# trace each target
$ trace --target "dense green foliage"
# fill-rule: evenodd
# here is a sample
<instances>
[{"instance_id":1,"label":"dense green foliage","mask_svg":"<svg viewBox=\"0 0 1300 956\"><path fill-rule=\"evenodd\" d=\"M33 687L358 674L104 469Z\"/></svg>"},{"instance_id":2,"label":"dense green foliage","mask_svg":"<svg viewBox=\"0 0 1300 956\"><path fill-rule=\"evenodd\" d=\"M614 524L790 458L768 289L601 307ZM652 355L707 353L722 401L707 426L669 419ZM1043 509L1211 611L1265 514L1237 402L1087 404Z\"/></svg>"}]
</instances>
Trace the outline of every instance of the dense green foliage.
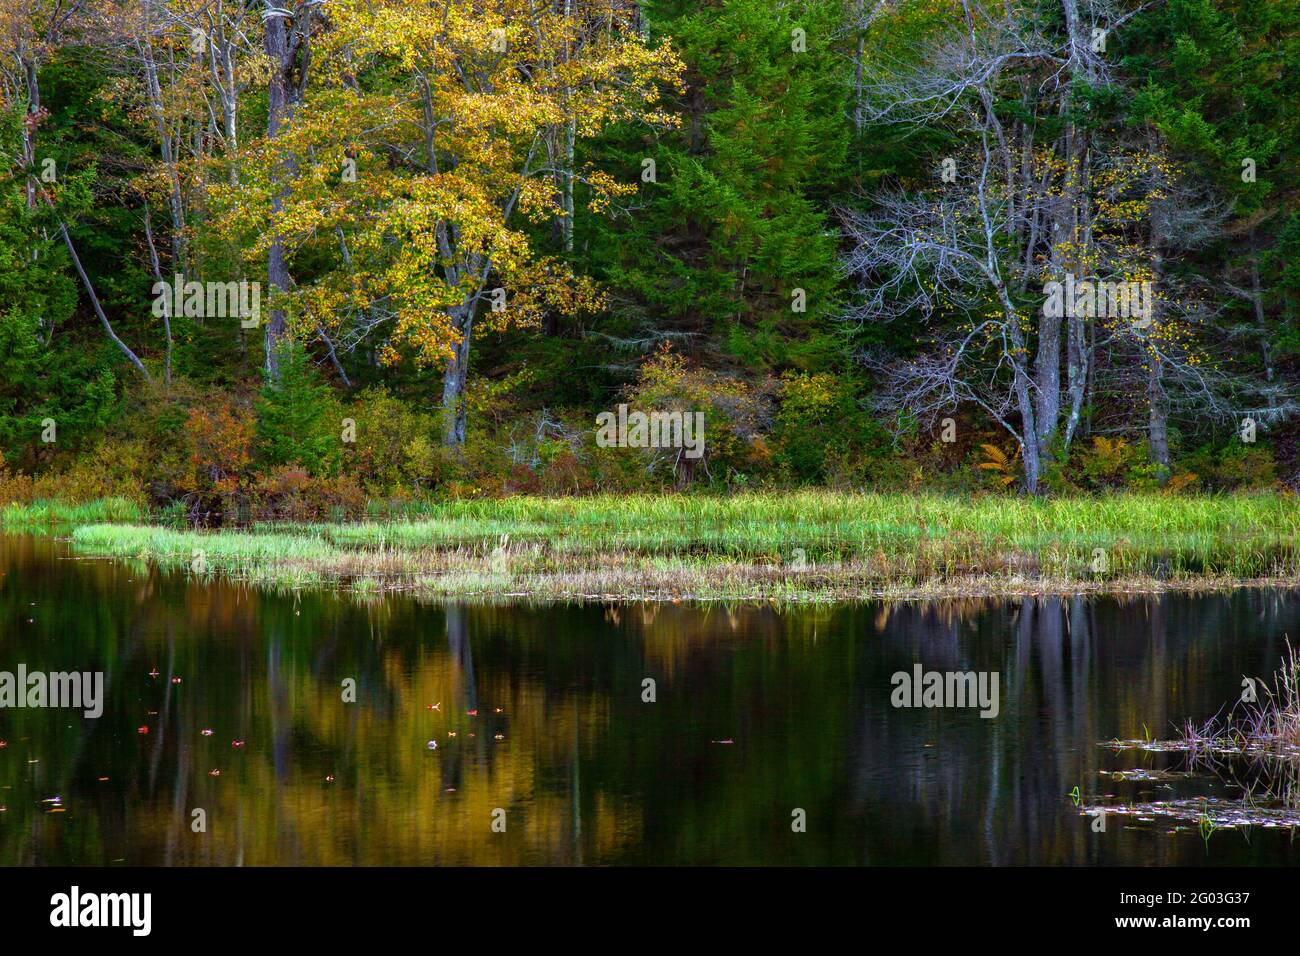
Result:
<instances>
[{"instance_id":1,"label":"dense green foliage","mask_svg":"<svg viewBox=\"0 0 1300 956\"><path fill-rule=\"evenodd\" d=\"M444 441L442 369L409 361L385 363L386 348L410 358L381 302L351 326L291 324L276 372L267 376L262 327L159 310L151 287L179 273L211 282L254 281L271 290L265 255L253 270L208 195L242 174L221 141L219 109L202 71L165 89L155 116L134 59L117 55L94 29L68 26L38 56L39 112L20 82L7 94L0 143L8 162L0 187L0 502L115 495L199 515L357 512L370 499L798 486L1011 492L1024 487L1015 407L995 408L959 389L932 416L886 395L900 386L890 371L965 335L996 301L977 290L879 316L866 305L891 273L853 264L845 214L875 215L890 194L925 197L944 157L967 167L975 142L957 117L982 109L973 93L921 118L878 109L948 33L966 30L962 4L914 0L879 9L860 0L656 0L624 4L645 44L671 47L684 65L681 87L662 84L667 123L619 122L565 149L562 127L549 140L557 190L574 174L573 219L520 219L538 254L593 282L602 297L598 309L539 306L535 321L494 324L484 297L464 399L468 424L463 444ZM1051 117L1029 90L1042 76L1003 66L984 116L1087 155L1097 196L1076 201L1108 234L1116 270L1144 267L1150 250L1179 319L1162 318L1164 380L1146 374L1157 349L1096 322L1087 326L1092 360L1072 431L1043 429L1041 493L1123 488L1218 491L1294 484L1300 475L1292 413L1300 377L1300 109L1300 3L1295 0L1167 0L1131 5L1104 53L1106 72L1075 72ZM596 444L594 417L621 404L702 412L708 445L700 460ZM268 106L266 77L249 67L235 121L244 158L265 148ZM1063 9L1101 16L1082 0L1033 0L1004 7L1033 37L1061 38ZM1214 211L1197 241L1157 232L1152 202L1172 208L1175 198ZM293 286L326 288L341 273L315 245L293 258ZM357 88L378 94L400 85L394 68L371 66ZM938 272L893 288L895 299L933 295ZM1030 243L1025 259L1046 274L1069 258ZM331 78L315 66L304 103L328 103ZM1025 317L1043 305L1038 277L1014 293ZM158 51L184 57L186 45L164 30L152 36ZM997 14L981 12L970 28L994 40ZM400 166L410 158L366 150L360 162ZM318 224L324 238L353 236L343 219ZM88 277L81 282L60 229L63 223ZM343 259L376 254L342 240ZM633 187L602 194L600 176ZM1005 364L986 374L1008 388ZM1243 441L1243 418L1260 425Z\"/></svg>"}]
</instances>

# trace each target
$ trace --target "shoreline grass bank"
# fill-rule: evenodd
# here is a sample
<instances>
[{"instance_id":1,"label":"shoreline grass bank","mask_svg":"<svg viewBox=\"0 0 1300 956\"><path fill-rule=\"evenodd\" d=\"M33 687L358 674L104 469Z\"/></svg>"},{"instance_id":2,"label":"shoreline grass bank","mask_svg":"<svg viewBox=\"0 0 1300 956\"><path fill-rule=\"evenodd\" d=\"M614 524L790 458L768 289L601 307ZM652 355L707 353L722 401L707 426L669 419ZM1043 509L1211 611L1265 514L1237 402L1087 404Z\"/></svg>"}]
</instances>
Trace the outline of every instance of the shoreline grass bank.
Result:
<instances>
[{"instance_id":1,"label":"shoreline grass bank","mask_svg":"<svg viewBox=\"0 0 1300 956\"><path fill-rule=\"evenodd\" d=\"M409 521L256 525L244 530L194 531L160 526L128 502L9 507L0 512L0 528L31 531L41 517L70 531L78 555L148 560L161 567L279 587L339 587L366 592L402 591L441 596L624 600L851 600L857 598L1219 589L1241 586L1300 586L1300 502L1278 494L1200 497L1131 494L1071 499L961 498L932 495L858 494L811 491L788 494L748 494L725 498L682 496L612 496L585 498L520 498L447 502Z\"/></svg>"}]
</instances>

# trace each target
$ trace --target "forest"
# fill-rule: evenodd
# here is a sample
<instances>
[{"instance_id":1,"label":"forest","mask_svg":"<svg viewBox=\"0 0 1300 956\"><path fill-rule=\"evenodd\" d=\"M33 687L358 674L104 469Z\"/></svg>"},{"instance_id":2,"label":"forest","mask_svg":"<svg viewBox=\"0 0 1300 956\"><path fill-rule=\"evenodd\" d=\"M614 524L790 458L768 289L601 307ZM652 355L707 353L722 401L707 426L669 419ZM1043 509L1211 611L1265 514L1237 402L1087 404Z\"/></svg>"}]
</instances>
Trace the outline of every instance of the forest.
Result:
<instances>
[{"instance_id":1,"label":"forest","mask_svg":"<svg viewBox=\"0 0 1300 956\"><path fill-rule=\"evenodd\" d=\"M1175 869L1177 928L1264 926L1288 912L1272 868L1300 858L1300 0L0 0L0 648L0 876L14 868L16 911L62 905L29 868L104 866L122 886L154 886L144 867L297 867L268 892L159 877L157 916L184 928L281 924L294 941L407 918L427 937L468 884L435 866L603 868L698 867L887 867L887 920L933 926L936 869L983 866L975 891L944 892L945 926L978 926L998 906L1073 903L1071 928L1169 916L1137 901L1136 867ZM374 882L386 866L425 867L421 881ZM338 900L329 920L284 920L289 912ZM317 890L303 867L364 867L362 883L333 868ZM711 873L699 907L718 920Z\"/></svg>"},{"instance_id":2,"label":"forest","mask_svg":"<svg viewBox=\"0 0 1300 956\"><path fill-rule=\"evenodd\" d=\"M1300 0L0 0L0 505L116 499L214 524L261 518L326 519L424 500L813 489L1053 497L1122 491L1172 495L1290 489L1300 483L1296 419L1300 355ZM599 440L598 420L625 406L700 422L701 446Z\"/></svg>"}]
</instances>

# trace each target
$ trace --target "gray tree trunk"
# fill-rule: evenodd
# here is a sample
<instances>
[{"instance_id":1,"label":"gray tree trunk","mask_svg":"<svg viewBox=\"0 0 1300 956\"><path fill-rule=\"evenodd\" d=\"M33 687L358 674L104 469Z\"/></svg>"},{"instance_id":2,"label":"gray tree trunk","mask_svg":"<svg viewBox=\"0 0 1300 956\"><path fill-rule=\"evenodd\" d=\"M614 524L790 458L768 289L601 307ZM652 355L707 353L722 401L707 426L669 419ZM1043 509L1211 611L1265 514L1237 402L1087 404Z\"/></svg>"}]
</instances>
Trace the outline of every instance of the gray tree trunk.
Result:
<instances>
[{"instance_id":1,"label":"gray tree trunk","mask_svg":"<svg viewBox=\"0 0 1300 956\"><path fill-rule=\"evenodd\" d=\"M1167 399L1163 385L1163 364L1158 354L1149 357L1148 388L1149 419L1148 430L1150 453L1150 461L1160 467L1158 479L1162 486L1167 482L1170 475L1170 460L1167 431Z\"/></svg>"},{"instance_id":2,"label":"gray tree trunk","mask_svg":"<svg viewBox=\"0 0 1300 956\"><path fill-rule=\"evenodd\" d=\"M272 67L268 90L268 110L267 131L268 139L274 140L285 122L291 118L304 93L310 57L308 43L314 6L305 5L296 10L295 25L291 30L288 16L271 2L266 0L267 12L273 14L265 18L265 39L264 48ZM268 380L277 381L279 377L279 360L278 349L285 332L286 315L283 309L270 310L265 331L265 367ZM291 285L282 238L276 233L268 250L268 285L271 295L288 292ZM286 184L272 199L272 213L277 216L281 213L288 188ZM282 171L283 179L287 180L293 166L289 163Z\"/></svg>"},{"instance_id":3,"label":"gray tree trunk","mask_svg":"<svg viewBox=\"0 0 1300 956\"><path fill-rule=\"evenodd\" d=\"M460 340L453 348L453 356L448 362L444 377L443 404L444 426L444 445L456 447L464 446L466 432L466 411L464 397L467 379L473 318L473 302L451 309L452 326L461 334Z\"/></svg>"},{"instance_id":4,"label":"gray tree trunk","mask_svg":"<svg viewBox=\"0 0 1300 956\"><path fill-rule=\"evenodd\" d=\"M1035 363L1037 391L1036 414L1036 435L1040 446L1046 449L1055 431L1060 412L1060 385L1061 341L1062 323L1061 318L1047 315L1044 310L1040 310L1038 329L1038 348Z\"/></svg>"},{"instance_id":5,"label":"gray tree trunk","mask_svg":"<svg viewBox=\"0 0 1300 956\"><path fill-rule=\"evenodd\" d=\"M1251 300L1258 333L1261 358L1265 369L1265 381L1271 384L1275 377L1275 368L1263 300L1263 294L1259 268L1259 256L1255 230L1252 226L1249 238L1250 246ZM1269 395L1270 405L1274 404L1275 399L1271 389Z\"/></svg>"},{"instance_id":6,"label":"gray tree trunk","mask_svg":"<svg viewBox=\"0 0 1300 956\"><path fill-rule=\"evenodd\" d=\"M1158 482L1163 486L1170 477L1170 459L1167 430L1168 402L1163 381L1163 363L1159 355L1149 349L1147 394L1149 410L1148 430L1149 460L1158 467ZM1164 276L1164 253L1166 241L1165 219L1160 209L1156 207L1152 209L1151 236L1154 279L1157 288L1162 284ZM1158 297L1153 297L1150 334L1156 336L1160 319L1161 305Z\"/></svg>"}]
</instances>

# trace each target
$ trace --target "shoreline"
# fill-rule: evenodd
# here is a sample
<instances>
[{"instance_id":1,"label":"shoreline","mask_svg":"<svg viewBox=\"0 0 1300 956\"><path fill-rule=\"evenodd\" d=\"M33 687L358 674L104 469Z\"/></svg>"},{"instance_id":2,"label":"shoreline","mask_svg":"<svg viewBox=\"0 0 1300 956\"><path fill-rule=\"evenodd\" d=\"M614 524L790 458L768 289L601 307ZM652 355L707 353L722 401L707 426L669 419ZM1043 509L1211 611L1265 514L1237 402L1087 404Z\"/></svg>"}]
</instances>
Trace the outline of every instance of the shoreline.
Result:
<instances>
[{"instance_id":1,"label":"shoreline","mask_svg":"<svg viewBox=\"0 0 1300 956\"><path fill-rule=\"evenodd\" d=\"M326 576L288 563L243 571L236 569L187 570L182 562L170 562L158 555L116 555L97 553L74 553L75 560L144 561L163 574L183 574L205 582L215 581L273 590L319 590L360 597L408 596L418 599L454 599L488 603L519 601L533 603L670 603L711 604L715 603L827 605L875 601L908 602L1060 597L1146 597L1167 594L1210 594L1252 589L1300 590L1300 573L1243 578L1220 575L1197 575L1168 579L1140 575L1092 580L1014 575L966 575L917 583L855 583L852 571L839 574L833 569L818 569L813 580L805 581L778 566L747 566L750 579L762 577L766 586L739 588L734 568L702 569L692 577L696 584L590 587L584 581L607 581L600 571L588 569L551 575L515 574L497 576L468 565L434 574L427 570L397 577L363 576Z\"/></svg>"},{"instance_id":2,"label":"shoreline","mask_svg":"<svg viewBox=\"0 0 1300 956\"><path fill-rule=\"evenodd\" d=\"M421 504L418 512L389 521L281 522L227 530L191 530L155 523L156 517L119 501L5 507L0 531L65 535L77 557L145 560L160 569L277 588L329 588L359 595L393 593L486 600L803 603L1098 594L1144 594L1300 587L1300 512L1295 498L1281 494L1192 497L1135 494L1064 499L976 498L807 491L783 494L753 493L728 497L676 496L609 496L589 498L517 498Z\"/></svg>"}]
</instances>

